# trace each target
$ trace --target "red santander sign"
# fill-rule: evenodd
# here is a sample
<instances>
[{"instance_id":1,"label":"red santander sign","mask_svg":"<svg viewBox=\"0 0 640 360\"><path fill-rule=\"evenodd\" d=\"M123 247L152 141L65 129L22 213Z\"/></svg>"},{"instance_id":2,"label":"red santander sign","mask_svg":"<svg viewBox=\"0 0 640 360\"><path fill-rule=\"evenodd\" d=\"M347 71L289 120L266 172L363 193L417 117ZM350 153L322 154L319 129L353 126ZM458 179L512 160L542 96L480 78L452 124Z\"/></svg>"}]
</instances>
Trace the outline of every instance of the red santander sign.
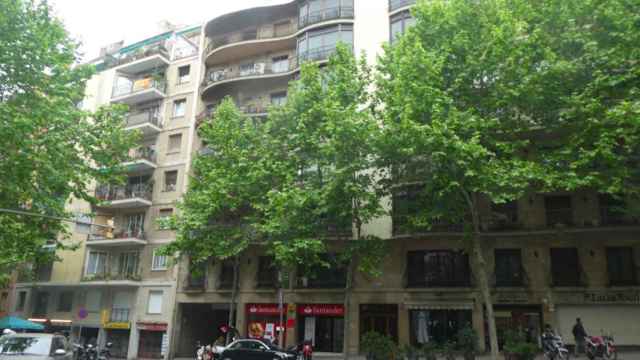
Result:
<instances>
[{"instance_id":1,"label":"red santander sign","mask_svg":"<svg viewBox=\"0 0 640 360\"><path fill-rule=\"evenodd\" d=\"M286 307L286 303L280 311L278 304L246 304L246 310L248 314L265 315L278 315L282 312L283 314Z\"/></svg>"},{"instance_id":2,"label":"red santander sign","mask_svg":"<svg viewBox=\"0 0 640 360\"><path fill-rule=\"evenodd\" d=\"M304 305L298 305L298 314L306 316L344 316L344 306L340 304L306 304Z\"/></svg>"}]
</instances>

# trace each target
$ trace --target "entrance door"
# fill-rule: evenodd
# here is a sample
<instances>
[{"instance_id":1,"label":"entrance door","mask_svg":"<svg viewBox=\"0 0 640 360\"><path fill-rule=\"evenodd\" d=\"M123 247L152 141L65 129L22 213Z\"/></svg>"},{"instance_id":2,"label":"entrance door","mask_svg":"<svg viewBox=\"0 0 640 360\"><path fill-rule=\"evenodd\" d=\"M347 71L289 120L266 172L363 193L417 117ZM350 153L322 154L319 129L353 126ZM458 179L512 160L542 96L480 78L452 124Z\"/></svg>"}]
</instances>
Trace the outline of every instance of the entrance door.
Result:
<instances>
[{"instance_id":1,"label":"entrance door","mask_svg":"<svg viewBox=\"0 0 640 360\"><path fill-rule=\"evenodd\" d=\"M139 346L138 355L139 358L157 359L162 359L162 341L164 332L152 331L140 330Z\"/></svg>"},{"instance_id":2,"label":"entrance door","mask_svg":"<svg viewBox=\"0 0 640 360\"><path fill-rule=\"evenodd\" d=\"M108 330L107 341L112 343L112 346L110 350L110 353L113 358L127 358L129 338L129 330Z\"/></svg>"},{"instance_id":3,"label":"entrance door","mask_svg":"<svg viewBox=\"0 0 640 360\"><path fill-rule=\"evenodd\" d=\"M344 321L342 318L326 317L316 317L315 341L315 351L322 352L342 352Z\"/></svg>"}]
</instances>

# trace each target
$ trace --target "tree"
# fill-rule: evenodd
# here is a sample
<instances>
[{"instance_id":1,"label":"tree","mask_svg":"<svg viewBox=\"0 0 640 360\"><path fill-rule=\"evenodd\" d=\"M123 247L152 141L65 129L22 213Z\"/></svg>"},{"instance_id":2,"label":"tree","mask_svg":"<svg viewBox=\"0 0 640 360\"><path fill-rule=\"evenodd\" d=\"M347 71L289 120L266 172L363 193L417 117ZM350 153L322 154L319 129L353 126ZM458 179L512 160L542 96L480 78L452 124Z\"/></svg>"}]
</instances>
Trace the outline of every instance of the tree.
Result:
<instances>
[{"instance_id":1,"label":"tree","mask_svg":"<svg viewBox=\"0 0 640 360\"><path fill-rule=\"evenodd\" d=\"M0 7L0 94L0 173L4 177L0 187L0 208L25 211L56 217L72 217L65 209L66 200L71 196L93 202L94 198L89 186L96 181L117 181L118 165L127 158L127 151L134 143L135 135L123 132L125 108L120 107L104 108L93 114L82 110L76 106L84 97L85 82L94 72L93 66L75 66L77 45L72 41L59 20L53 17L46 1L0 0ZM18 264L51 261L55 253L42 250L45 244L65 236L68 232L62 222L53 218L19 215L0 212L0 225L3 230L0 236L0 269L14 269ZM1 271L0 278L6 279L9 271ZM64 243L57 241L57 247L62 248Z\"/></svg>"},{"instance_id":2,"label":"tree","mask_svg":"<svg viewBox=\"0 0 640 360\"><path fill-rule=\"evenodd\" d=\"M258 243L260 239L257 226L263 217L259 207L270 188L271 177L262 160L261 126L253 122L239 111L231 99L226 98L216 109L211 120L204 123L198 130L201 138L211 152L196 157L188 190L183 199L178 205L178 213L167 221L166 226L176 230L176 240L162 249L163 253L180 257L188 257L192 265L205 263L210 259L221 261L232 260L234 265L229 321L230 325L235 326L235 306L238 283L239 258L250 245Z\"/></svg>"},{"instance_id":3,"label":"tree","mask_svg":"<svg viewBox=\"0 0 640 360\"><path fill-rule=\"evenodd\" d=\"M416 184L421 187L420 212L411 218L411 225L428 227L439 221L464 222L474 260L474 267L488 319L492 357L497 358L498 347L492 301L483 254L485 247L480 209L484 202L502 203L522 197L525 193L583 189L616 194L637 194L637 169L628 166L637 152L639 115L638 40L637 22L640 4L627 1L609 1L559 0L540 2L521 0L493 0L487 1L445 0L420 3L413 12L417 23L393 46L387 48L380 62L377 89L384 129L379 145L383 183L390 193L406 185Z\"/></svg>"},{"instance_id":4,"label":"tree","mask_svg":"<svg viewBox=\"0 0 640 360\"><path fill-rule=\"evenodd\" d=\"M326 267L342 264L346 267L344 353L346 358L350 341L349 333L351 293L357 271L379 276L385 252L385 243L373 235L365 233L363 226L383 213L380 196L376 188L373 145L379 129L371 111L368 88L371 83L370 70L364 61L358 63L350 50L340 44L325 68L319 68L317 64L303 64L299 80L290 86L286 105L272 110L269 115L267 130L272 168L280 174L280 181L269 194L263 230L269 239L277 262L284 267L295 267L305 272L310 271L311 265L319 263ZM335 262L328 263L321 253L337 250L337 243L341 245Z\"/></svg>"}]
</instances>

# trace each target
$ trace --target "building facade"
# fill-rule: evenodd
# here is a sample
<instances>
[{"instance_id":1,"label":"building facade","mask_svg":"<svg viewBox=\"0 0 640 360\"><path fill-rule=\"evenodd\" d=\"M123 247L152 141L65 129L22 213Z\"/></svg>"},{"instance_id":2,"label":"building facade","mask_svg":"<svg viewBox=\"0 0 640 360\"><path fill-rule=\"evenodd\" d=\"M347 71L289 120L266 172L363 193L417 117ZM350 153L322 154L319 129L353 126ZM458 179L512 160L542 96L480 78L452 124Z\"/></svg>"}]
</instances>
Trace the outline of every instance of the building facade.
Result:
<instances>
[{"instance_id":1,"label":"building facade","mask_svg":"<svg viewBox=\"0 0 640 360\"><path fill-rule=\"evenodd\" d=\"M51 330L65 332L76 342L113 343L111 354L117 358L165 358L168 354L169 336L172 326L176 280L176 270L166 257L156 254L156 249L176 238L172 232L161 228L156 219L173 214L176 200L183 194L195 120L194 112L198 82L200 26L181 29L169 29L151 38L123 47L121 43L103 49L101 56L93 62L99 71L87 83L85 98L80 106L93 112L105 104L121 103L129 106L125 129L140 133L140 144L130 151L130 161L123 165L127 178L124 185L95 184L95 195L101 201L96 206L74 199L69 202L69 211L78 214L92 214L91 221L94 225L86 234L75 231L70 239L62 240L79 246L75 251L61 251L57 254L62 261L40 267L19 279L14 293L11 312L45 324Z\"/></svg>"}]
</instances>

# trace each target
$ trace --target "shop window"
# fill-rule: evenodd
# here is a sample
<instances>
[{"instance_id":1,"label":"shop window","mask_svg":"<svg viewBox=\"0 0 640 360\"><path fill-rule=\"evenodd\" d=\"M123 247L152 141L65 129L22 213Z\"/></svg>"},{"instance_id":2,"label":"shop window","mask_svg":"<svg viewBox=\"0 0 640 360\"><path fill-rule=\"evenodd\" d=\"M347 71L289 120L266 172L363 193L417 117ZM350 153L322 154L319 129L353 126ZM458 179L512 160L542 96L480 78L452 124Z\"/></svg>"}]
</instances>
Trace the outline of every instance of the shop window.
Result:
<instances>
[{"instance_id":1,"label":"shop window","mask_svg":"<svg viewBox=\"0 0 640 360\"><path fill-rule=\"evenodd\" d=\"M634 255L633 248L629 247L608 247L606 250L608 274L610 286L632 286L637 284L636 275L636 267L634 261Z\"/></svg>"},{"instance_id":2,"label":"shop window","mask_svg":"<svg viewBox=\"0 0 640 360\"><path fill-rule=\"evenodd\" d=\"M407 255L407 287L453 287L470 286L470 272L468 255L459 251L447 250L431 250L427 251L410 251Z\"/></svg>"},{"instance_id":3,"label":"shop window","mask_svg":"<svg viewBox=\"0 0 640 360\"><path fill-rule=\"evenodd\" d=\"M178 99L180 100L175 100L173 104L173 117L181 117L185 116L186 110L186 99Z\"/></svg>"},{"instance_id":4,"label":"shop window","mask_svg":"<svg viewBox=\"0 0 640 360\"><path fill-rule=\"evenodd\" d=\"M221 263L221 266L219 278L218 288L223 289L231 289L233 285L234 271L234 265L233 260L226 260Z\"/></svg>"},{"instance_id":5,"label":"shop window","mask_svg":"<svg viewBox=\"0 0 640 360\"><path fill-rule=\"evenodd\" d=\"M571 198L570 196L545 196L545 210L547 226L552 227L558 225L573 225L573 214Z\"/></svg>"},{"instance_id":6,"label":"shop window","mask_svg":"<svg viewBox=\"0 0 640 360\"><path fill-rule=\"evenodd\" d=\"M581 268L577 248L552 248L550 251L551 258L552 286L579 286L583 285L581 279Z\"/></svg>"},{"instance_id":7,"label":"shop window","mask_svg":"<svg viewBox=\"0 0 640 360\"><path fill-rule=\"evenodd\" d=\"M68 291L64 291L59 294L57 306L57 311L64 312L70 312L72 309L73 296L73 292Z\"/></svg>"},{"instance_id":8,"label":"shop window","mask_svg":"<svg viewBox=\"0 0 640 360\"><path fill-rule=\"evenodd\" d=\"M148 302L147 313L150 314L162 314L163 292L161 291L150 291L149 293Z\"/></svg>"},{"instance_id":9,"label":"shop window","mask_svg":"<svg viewBox=\"0 0 640 360\"><path fill-rule=\"evenodd\" d=\"M151 270L153 271L166 270L167 268L168 263L168 259L166 255L164 255L158 254L157 250L153 252L152 266Z\"/></svg>"},{"instance_id":10,"label":"shop window","mask_svg":"<svg viewBox=\"0 0 640 360\"><path fill-rule=\"evenodd\" d=\"M458 332L467 326L471 327L471 310L441 309L436 310L424 309L425 310L410 310L410 343L414 346L423 346L427 344L443 344L456 342Z\"/></svg>"},{"instance_id":11,"label":"shop window","mask_svg":"<svg viewBox=\"0 0 640 360\"><path fill-rule=\"evenodd\" d=\"M190 79L190 65L186 65L184 66L180 66L178 69L178 84L181 84L188 83Z\"/></svg>"},{"instance_id":12,"label":"shop window","mask_svg":"<svg viewBox=\"0 0 640 360\"><path fill-rule=\"evenodd\" d=\"M396 342L398 341L398 309L397 305L389 304L362 304L360 307L360 337L369 332L374 332L388 336Z\"/></svg>"},{"instance_id":13,"label":"shop window","mask_svg":"<svg viewBox=\"0 0 640 360\"><path fill-rule=\"evenodd\" d=\"M519 286L524 286L524 272L522 267L521 250L519 249L495 249L495 274L496 286L508 287Z\"/></svg>"},{"instance_id":14,"label":"shop window","mask_svg":"<svg viewBox=\"0 0 640 360\"><path fill-rule=\"evenodd\" d=\"M16 306L16 311L23 311L25 307L26 301L27 292L25 291L20 291L18 294L18 298Z\"/></svg>"},{"instance_id":15,"label":"shop window","mask_svg":"<svg viewBox=\"0 0 640 360\"><path fill-rule=\"evenodd\" d=\"M164 176L164 190L165 192L169 192L176 191L177 185L178 170L173 170L171 171L165 171Z\"/></svg>"},{"instance_id":16,"label":"shop window","mask_svg":"<svg viewBox=\"0 0 640 360\"><path fill-rule=\"evenodd\" d=\"M599 206L600 218L602 225L621 225L626 224L627 220L625 216L625 204L623 200L614 197L608 194L600 194L598 198L599 202Z\"/></svg>"},{"instance_id":17,"label":"shop window","mask_svg":"<svg viewBox=\"0 0 640 360\"><path fill-rule=\"evenodd\" d=\"M257 287L271 288L276 287L277 283L277 270L274 263L274 258L271 256L260 256L258 260Z\"/></svg>"},{"instance_id":18,"label":"shop window","mask_svg":"<svg viewBox=\"0 0 640 360\"><path fill-rule=\"evenodd\" d=\"M346 270L343 264L340 264L335 254L326 254L322 256L324 261L329 265L327 266L320 266L320 265L309 268L299 267L298 272L301 276L302 287L313 288L344 288L346 285Z\"/></svg>"},{"instance_id":19,"label":"shop window","mask_svg":"<svg viewBox=\"0 0 640 360\"><path fill-rule=\"evenodd\" d=\"M168 149L168 153L173 153L180 152L181 147L182 135L183 134L174 134L169 136Z\"/></svg>"}]
</instances>

